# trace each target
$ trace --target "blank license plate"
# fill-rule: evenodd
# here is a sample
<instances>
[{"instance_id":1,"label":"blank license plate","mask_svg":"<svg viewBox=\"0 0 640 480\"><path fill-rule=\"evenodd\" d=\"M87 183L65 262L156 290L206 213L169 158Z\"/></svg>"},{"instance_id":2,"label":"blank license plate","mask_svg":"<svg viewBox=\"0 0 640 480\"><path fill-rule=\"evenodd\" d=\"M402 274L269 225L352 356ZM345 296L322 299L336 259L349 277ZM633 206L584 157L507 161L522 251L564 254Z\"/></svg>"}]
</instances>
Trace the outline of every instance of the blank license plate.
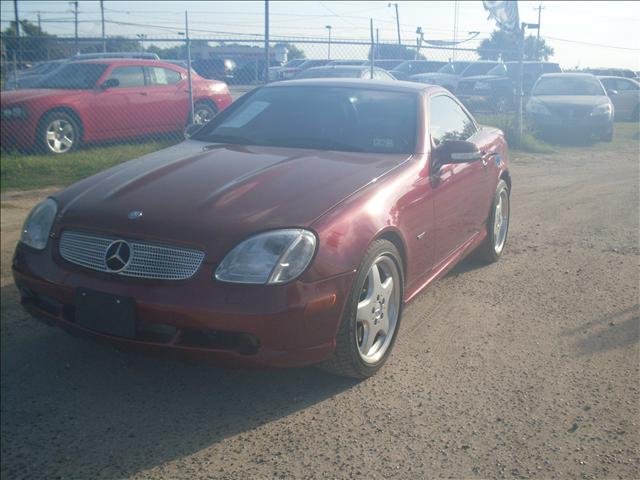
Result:
<instances>
[{"instance_id":1,"label":"blank license plate","mask_svg":"<svg viewBox=\"0 0 640 480\"><path fill-rule=\"evenodd\" d=\"M78 289L76 293L76 323L85 328L98 332L110 335L128 338L135 338L136 334L135 302L133 298L113 295L86 289Z\"/></svg>"}]
</instances>

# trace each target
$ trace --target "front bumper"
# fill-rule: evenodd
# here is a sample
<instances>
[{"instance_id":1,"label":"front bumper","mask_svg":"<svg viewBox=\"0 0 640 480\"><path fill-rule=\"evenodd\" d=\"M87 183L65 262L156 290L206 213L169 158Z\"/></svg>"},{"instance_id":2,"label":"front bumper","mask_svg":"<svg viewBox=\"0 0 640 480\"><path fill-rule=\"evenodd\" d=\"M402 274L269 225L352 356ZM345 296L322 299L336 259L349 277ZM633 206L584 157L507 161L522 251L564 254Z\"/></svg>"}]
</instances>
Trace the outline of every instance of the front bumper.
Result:
<instances>
[{"instance_id":1,"label":"front bumper","mask_svg":"<svg viewBox=\"0 0 640 480\"><path fill-rule=\"evenodd\" d=\"M281 286L229 285L212 280L213 265L204 263L191 279L182 281L149 281L127 278L85 269L66 262L57 255L57 242L52 240L44 251L38 253L19 243L14 257L13 272L26 311L49 324L61 327L72 334L88 336L101 342L127 349L139 350L179 359L206 361L233 366L273 366L280 367L299 366L321 362L329 357L335 347L335 336L354 274L350 272L313 283L296 282ZM78 288L82 288L134 299L137 329L136 338L118 337L87 329L75 323L75 297Z\"/></svg>"},{"instance_id":2,"label":"front bumper","mask_svg":"<svg viewBox=\"0 0 640 480\"><path fill-rule=\"evenodd\" d=\"M527 125L534 130L542 133L575 132L596 133L610 131L613 127L613 117L606 115L593 116L587 115L583 115L571 117L567 117L558 115L543 115L526 112L526 117Z\"/></svg>"},{"instance_id":3,"label":"front bumper","mask_svg":"<svg viewBox=\"0 0 640 480\"><path fill-rule=\"evenodd\" d=\"M3 149L8 150L13 149L26 150L31 148L34 146L35 138L35 129L29 118L19 118L15 119L1 120L0 137L0 142Z\"/></svg>"}]
</instances>

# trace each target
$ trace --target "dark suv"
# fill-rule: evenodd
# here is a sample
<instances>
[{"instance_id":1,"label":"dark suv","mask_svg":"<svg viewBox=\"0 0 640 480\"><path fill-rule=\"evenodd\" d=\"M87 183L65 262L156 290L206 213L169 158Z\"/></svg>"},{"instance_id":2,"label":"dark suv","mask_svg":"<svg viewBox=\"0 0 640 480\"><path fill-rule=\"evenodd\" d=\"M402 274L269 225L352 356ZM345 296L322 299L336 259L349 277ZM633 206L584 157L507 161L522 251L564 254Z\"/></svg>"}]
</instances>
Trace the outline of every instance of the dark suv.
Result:
<instances>
[{"instance_id":1,"label":"dark suv","mask_svg":"<svg viewBox=\"0 0 640 480\"><path fill-rule=\"evenodd\" d=\"M485 75L464 78L459 83L455 95L471 109L486 109L497 112L505 112L514 108L516 104L517 82L519 75L519 63L514 61L498 64ZM557 63L528 61L523 63L523 93L528 95L536 81L542 74L551 73L560 73L561 69Z\"/></svg>"},{"instance_id":2,"label":"dark suv","mask_svg":"<svg viewBox=\"0 0 640 480\"><path fill-rule=\"evenodd\" d=\"M217 58L201 59L192 60L191 64L192 68L201 76L208 79L212 79L224 81L230 83L233 81L236 68L236 62L229 58L215 57Z\"/></svg>"}]
</instances>

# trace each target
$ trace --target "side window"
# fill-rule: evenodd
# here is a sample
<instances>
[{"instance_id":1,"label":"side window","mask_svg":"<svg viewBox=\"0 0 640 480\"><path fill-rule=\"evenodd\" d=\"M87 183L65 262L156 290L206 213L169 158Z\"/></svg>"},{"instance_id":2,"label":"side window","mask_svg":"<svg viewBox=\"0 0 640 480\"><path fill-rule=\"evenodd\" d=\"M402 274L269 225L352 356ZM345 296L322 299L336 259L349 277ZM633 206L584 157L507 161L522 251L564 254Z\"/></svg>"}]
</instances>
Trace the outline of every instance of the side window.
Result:
<instances>
[{"instance_id":1,"label":"side window","mask_svg":"<svg viewBox=\"0 0 640 480\"><path fill-rule=\"evenodd\" d=\"M172 85L177 83L181 81L182 77L180 73L171 69L159 67L149 67L148 70L150 81L152 85Z\"/></svg>"},{"instance_id":2,"label":"side window","mask_svg":"<svg viewBox=\"0 0 640 480\"><path fill-rule=\"evenodd\" d=\"M626 80L618 79L616 80L617 90L620 91L625 91L638 90L638 85L633 83L632 81Z\"/></svg>"},{"instance_id":3,"label":"side window","mask_svg":"<svg viewBox=\"0 0 640 480\"><path fill-rule=\"evenodd\" d=\"M430 135L436 144L449 140L466 140L476 133L476 128L473 122L469 117L455 101L446 95L438 95L430 99L429 119Z\"/></svg>"},{"instance_id":4,"label":"side window","mask_svg":"<svg viewBox=\"0 0 640 480\"><path fill-rule=\"evenodd\" d=\"M605 79L601 79L601 81L604 86L607 90L613 90L617 87L615 79L603 78Z\"/></svg>"},{"instance_id":5,"label":"side window","mask_svg":"<svg viewBox=\"0 0 640 480\"><path fill-rule=\"evenodd\" d=\"M143 86L145 85L143 68L135 66L116 67L109 75L109 79L117 79L119 82L119 88L136 87Z\"/></svg>"}]
</instances>

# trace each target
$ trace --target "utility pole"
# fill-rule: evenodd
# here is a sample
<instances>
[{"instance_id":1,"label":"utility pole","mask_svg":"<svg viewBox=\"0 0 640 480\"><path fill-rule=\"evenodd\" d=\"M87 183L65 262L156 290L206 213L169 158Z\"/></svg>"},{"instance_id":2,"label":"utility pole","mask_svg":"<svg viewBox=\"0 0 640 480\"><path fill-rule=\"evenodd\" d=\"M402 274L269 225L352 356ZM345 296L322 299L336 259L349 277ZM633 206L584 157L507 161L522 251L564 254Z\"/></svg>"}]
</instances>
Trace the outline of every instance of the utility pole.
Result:
<instances>
[{"instance_id":1,"label":"utility pole","mask_svg":"<svg viewBox=\"0 0 640 480\"><path fill-rule=\"evenodd\" d=\"M75 2L70 2L73 4L74 8L74 33L75 43L74 41L75 49L75 54L79 54L78 37L78 1L73 1Z\"/></svg>"},{"instance_id":2,"label":"utility pole","mask_svg":"<svg viewBox=\"0 0 640 480\"><path fill-rule=\"evenodd\" d=\"M538 10L538 21L537 36L536 47L537 51L536 54L536 58L539 62L542 58L541 57L542 55L540 39L540 32L541 14L541 10L545 8L540 3L538 7L534 7L534 10Z\"/></svg>"},{"instance_id":3,"label":"utility pole","mask_svg":"<svg viewBox=\"0 0 640 480\"><path fill-rule=\"evenodd\" d=\"M188 123L190 124L194 122L194 115L193 92L192 85L191 62L191 50L189 32L188 17L188 13L189 12L185 11L185 34L187 57L187 76L188 82L189 104L189 110Z\"/></svg>"},{"instance_id":4,"label":"utility pole","mask_svg":"<svg viewBox=\"0 0 640 480\"><path fill-rule=\"evenodd\" d=\"M393 3L395 7L396 19L397 30L398 44L401 45L401 40L400 25L399 18L398 3ZM391 7L392 3L389 3L387 7Z\"/></svg>"},{"instance_id":5,"label":"utility pole","mask_svg":"<svg viewBox=\"0 0 640 480\"><path fill-rule=\"evenodd\" d=\"M103 53L106 53L107 49L106 48L106 42L105 27L104 8L104 4L103 0L100 0L101 18L101 22L102 44L102 49Z\"/></svg>"},{"instance_id":6,"label":"utility pole","mask_svg":"<svg viewBox=\"0 0 640 480\"><path fill-rule=\"evenodd\" d=\"M370 18L370 41L371 45L370 49L372 58L370 64L370 79L373 79L374 75L375 53L374 46L375 48L374 39L374 31L373 20L374 19Z\"/></svg>"},{"instance_id":7,"label":"utility pole","mask_svg":"<svg viewBox=\"0 0 640 480\"><path fill-rule=\"evenodd\" d=\"M42 33L41 20L41 16L40 12L37 12L37 22L39 33L40 34Z\"/></svg>"},{"instance_id":8,"label":"utility pole","mask_svg":"<svg viewBox=\"0 0 640 480\"><path fill-rule=\"evenodd\" d=\"M264 36L265 64L264 77L264 81L266 84L269 80L270 54L269 37L269 0L265 0L264 21L265 22L264 29L265 27Z\"/></svg>"},{"instance_id":9,"label":"utility pole","mask_svg":"<svg viewBox=\"0 0 640 480\"><path fill-rule=\"evenodd\" d=\"M22 62L23 54L22 49L22 45L20 31L20 23L18 9L18 4L17 0L14 0L14 9L16 29L16 33L18 48L18 55L17 62ZM16 59L14 57L14 69L17 69Z\"/></svg>"},{"instance_id":10,"label":"utility pole","mask_svg":"<svg viewBox=\"0 0 640 480\"><path fill-rule=\"evenodd\" d=\"M454 0L454 29L453 36L452 57L454 62L456 58L456 53L457 35L458 29L459 9L459 5L458 0Z\"/></svg>"},{"instance_id":11,"label":"utility pole","mask_svg":"<svg viewBox=\"0 0 640 480\"><path fill-rule=\"evenodd\" d=\"M327 59L330 60L331 58L331 36L332 26L327 24L325 28L328 30L328 55Z\"/></svg>"},{"instance_id":12,"label":"utility pole","mask_svg":"<svg viewBox=\"0 0 640 480\"><path fill-rule=\"evenodd\" d=\"M523 134L523 77L524 69L523 65L525 36L525 29L528 25L523 22L518 33L519 38L518 47L518 79L517 84L516 123L518 143L522 140Z\"/></svg>"}]
</instances>

